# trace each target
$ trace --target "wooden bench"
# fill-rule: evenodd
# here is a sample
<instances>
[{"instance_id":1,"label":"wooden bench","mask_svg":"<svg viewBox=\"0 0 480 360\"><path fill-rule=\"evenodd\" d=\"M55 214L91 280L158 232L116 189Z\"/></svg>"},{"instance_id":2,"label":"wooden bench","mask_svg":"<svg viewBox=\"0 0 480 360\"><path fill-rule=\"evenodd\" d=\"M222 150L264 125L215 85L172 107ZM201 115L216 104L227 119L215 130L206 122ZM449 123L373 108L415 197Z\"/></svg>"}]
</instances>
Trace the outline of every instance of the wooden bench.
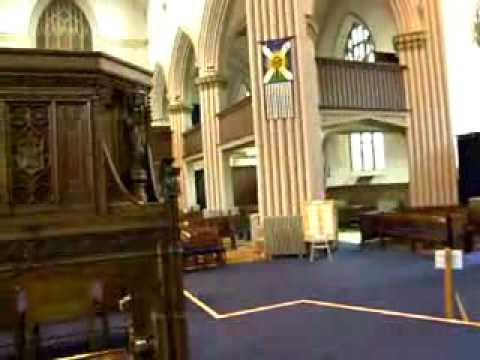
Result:
<instances>
[{"instance_id":1,"label":"wooden bench","mask_svg":"<svg viewBox=\"0 0 480 360\"><path fill-rule=\"evenodd\" d=\"M199 213L191 213L189 214L184 214L182 218L182 222L188 222L192 226L205 226L214 227L218 230L218 235L222 238L226 238L230 239L230 245L231 249L236 249L237 245L235 240L241 231L241 219L240 215L219 216L211 217L204 217Z\"/></svg>"},{"instance_id":2,"label":"wooden bench","mask_svg":"<svg viewBox=\"0 0 480 360\"><path fill-rule=\"evenodd\" d=\"M183 229L181 233L183 252L183 258L184 262L183 266L184 270L196 270L224 265L226 261L226 251L217 228L208 225L188 224Z\"/></svg>"},{"instance_id":3,"label":"wooden bench","mask_svg":"<svg viewBox=\"0 0 480 360\"><path fill-rule=\"evenodd\" d=\"M379 240L384 247L387 239L397 239L410 241L412 251L416 251L418 242L419 243L433 247L443 247L448 246L454 248L460 248L466 250L470 249L470 242L466 232L467 226L467 215L465 209L453 208L428 208L410 209L400 212L389 213L373 212L360 215L360 223L362 238L362 246L373 240Z\"/></svg>"}]
</instances>

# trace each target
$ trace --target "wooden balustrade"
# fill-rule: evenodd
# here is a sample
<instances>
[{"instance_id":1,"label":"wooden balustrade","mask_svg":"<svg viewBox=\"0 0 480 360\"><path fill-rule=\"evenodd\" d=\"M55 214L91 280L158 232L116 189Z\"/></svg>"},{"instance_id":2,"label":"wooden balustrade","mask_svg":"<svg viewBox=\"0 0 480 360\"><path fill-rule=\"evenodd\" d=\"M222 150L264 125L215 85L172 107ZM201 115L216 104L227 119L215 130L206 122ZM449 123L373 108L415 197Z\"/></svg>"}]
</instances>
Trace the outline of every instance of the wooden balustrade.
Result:
<instances>
[{"instance_id":1,"label":"wooden balustrade","mask_svg":"<svg viewBox=\"0 0 480 360\"><path fill-rule=\"evenodd\" d=\"M184 140L184 157L188 157L199 154L203 152L202 133L200 124L184 132L183 136Z\"/></svg>"},{"instance_id":2,"label":"wooden balustrade","mask_svg":"<svg viewBox=\"0 0 480 360\"><path fill-rule=\"evenodd\" d=\"M338 59L318 58L317 62L319 79L320 101L320 109L348 109L394 111L406 111L405 91L403 73L405 67L392 63L368 63L347 61Z\"/></svg>"},{"instance_id":3,"label":"wooden balustrade","mask_svg":"<svg viewBox=\"0 0 480 360\"><path fill-rule=\"evenodd\" d=\"M220 131L220 141L222 145L254 135L253 123L252 106L251 97L246 97L218 114Z\"/></svg>"}]
</instances>

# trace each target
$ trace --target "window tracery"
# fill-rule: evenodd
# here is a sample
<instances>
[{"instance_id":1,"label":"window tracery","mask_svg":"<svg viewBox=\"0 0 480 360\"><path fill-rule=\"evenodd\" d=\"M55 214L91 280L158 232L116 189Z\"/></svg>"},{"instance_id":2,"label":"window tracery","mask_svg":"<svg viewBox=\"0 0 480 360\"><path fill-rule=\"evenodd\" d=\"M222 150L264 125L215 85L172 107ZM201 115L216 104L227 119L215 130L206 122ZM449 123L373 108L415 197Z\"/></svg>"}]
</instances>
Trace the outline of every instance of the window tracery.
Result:
<instances>
[{"instance_id":1,"label":"window tracery","mask_svg":"<svg viewBox=\"0 0 480 360\"><path fill-rule=\"evenodd\" d=\"M85 15L79 7L71 0L54 0L47 7L40 18L37 28L37 48L50 49L75 50L92 50L92 38L90 25Z\"/></svg>"},{"instance_id":2,"label":"window tracery","mask_svg":"<svg viewBox=\"0 0 480 360\"><path fill-rule=\"evenodd\" d=\"M371 62L375 62L375 46L372 34L366 25L357 22L353 24L351 29L347 38L345 49L345 59L350 61Z\"/></svg>"}]
</instances>

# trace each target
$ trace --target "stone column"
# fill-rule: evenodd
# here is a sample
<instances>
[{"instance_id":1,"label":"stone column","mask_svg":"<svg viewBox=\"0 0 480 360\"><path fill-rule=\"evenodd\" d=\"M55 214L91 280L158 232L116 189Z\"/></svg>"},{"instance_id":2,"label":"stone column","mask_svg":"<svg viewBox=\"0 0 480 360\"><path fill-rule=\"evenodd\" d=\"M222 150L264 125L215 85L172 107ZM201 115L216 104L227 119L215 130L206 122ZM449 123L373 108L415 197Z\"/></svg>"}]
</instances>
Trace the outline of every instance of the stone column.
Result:
<instances>
[{"instance_id":1,"label":"stone column","mask_svg":"<svg viewBox=\"0 0 480 360\"><path fill-rule=\"evenodd\" d=\"M222 191L223 189L222 198L223 202L222 207L223 210L229 210L233 208L235 204L234 203L234 192L233 177L232 168L230 162L230 157L233 153L230 151L221 151L222 169L222 174L223 184Z\"/></svg>"},{"instance_id":2,"label":"stone column","mask_svg":"<svg viewBox=\"0 0 480 360\"><path fill-rule=\"evenodd\" d=\"M187 168L184 159L184 153L183 134L185 127L185 125L192 112L192 108L180 102L176 102L169 105L168 110L172 133L172 153L175 160L174 166L180 169L179 183L180 187L180 193L178 199L180 209L185 209L188 207L187 202Z\"/></svg>"},{"instance_id":3,"label":"stone column","mask_svg":"<svg viewBox=\"0 0 480 360\"><path fill-rule=\"evenodd\" d=\"M439 11L439 2L435 0L425 0L419 10L421 14L420 30L415 29L410 32L403 33L395 37L394 42L396 48L400 55L402 64L406 66L405 79L407 98L407 105L411 113L408 131L410 174L410 206L433 206L452 205L458 203L458 198L453 141L448 108L448 96L446 82L446 77Z\"/></svg>"},{"instance_id":4,"label":"stone column","mask_svg":"<svg viewBox=\"0 0 480 360\"><path fill-rule=\"evenodd\" d=\"M303 203L310 200L323 197L324 192L323 175L323 158L321 140L320 115L318 109L318 88L315 61L315 48L313 39L309 34L309 25L308 18L304 16L308 2L304 0L246 0L250 59L250 70L252 82L252 102L255 138L258 154L259 211L262 216L290 216L299 214ZM262 63L263 59L259 42L263 40L284 38L294 36L294 47L292 51L293 70L294 74L295 117L275 120L266 120L265 108Z\"/></svg>"},{"instance_id":5,"label":"stone column","mask_svg":"<svg viewBox=\"0 0 480 360\"><path fill-rule=\"evenodd\" d=\"M219 113L224 89L225 82L223 78L217 74L209 74L198 78L196 82L199 88L201 112L203 150L204 156L205 184L207 209L211 211L219 211L222 207L222 190L223 186L221 152L219 149L219 127L217 114Z\"/></svg>"}]
</instances>

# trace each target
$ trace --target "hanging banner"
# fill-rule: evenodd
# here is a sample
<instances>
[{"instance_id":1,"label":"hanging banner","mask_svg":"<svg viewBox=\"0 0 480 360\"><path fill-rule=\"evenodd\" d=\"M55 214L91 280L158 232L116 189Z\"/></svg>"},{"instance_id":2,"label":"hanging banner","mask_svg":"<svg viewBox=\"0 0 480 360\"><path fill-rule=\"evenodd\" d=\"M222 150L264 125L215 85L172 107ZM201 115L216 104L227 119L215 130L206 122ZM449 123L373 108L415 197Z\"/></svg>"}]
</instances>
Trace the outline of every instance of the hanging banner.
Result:
<instances>
[{"instance_id":1,"label":"hanging banner","mask_svg":"<svg viewBox=\"0 0 480 360\"><path fill-rule=\"evenodd\" d=\"M264 41L260 43L262 47L263 61L264 88L266 112L267 119L277 119L294 117L295 113L293 84L294 78L292 63L293 36L289 38Z\"/></svg>"}]
</instances>

